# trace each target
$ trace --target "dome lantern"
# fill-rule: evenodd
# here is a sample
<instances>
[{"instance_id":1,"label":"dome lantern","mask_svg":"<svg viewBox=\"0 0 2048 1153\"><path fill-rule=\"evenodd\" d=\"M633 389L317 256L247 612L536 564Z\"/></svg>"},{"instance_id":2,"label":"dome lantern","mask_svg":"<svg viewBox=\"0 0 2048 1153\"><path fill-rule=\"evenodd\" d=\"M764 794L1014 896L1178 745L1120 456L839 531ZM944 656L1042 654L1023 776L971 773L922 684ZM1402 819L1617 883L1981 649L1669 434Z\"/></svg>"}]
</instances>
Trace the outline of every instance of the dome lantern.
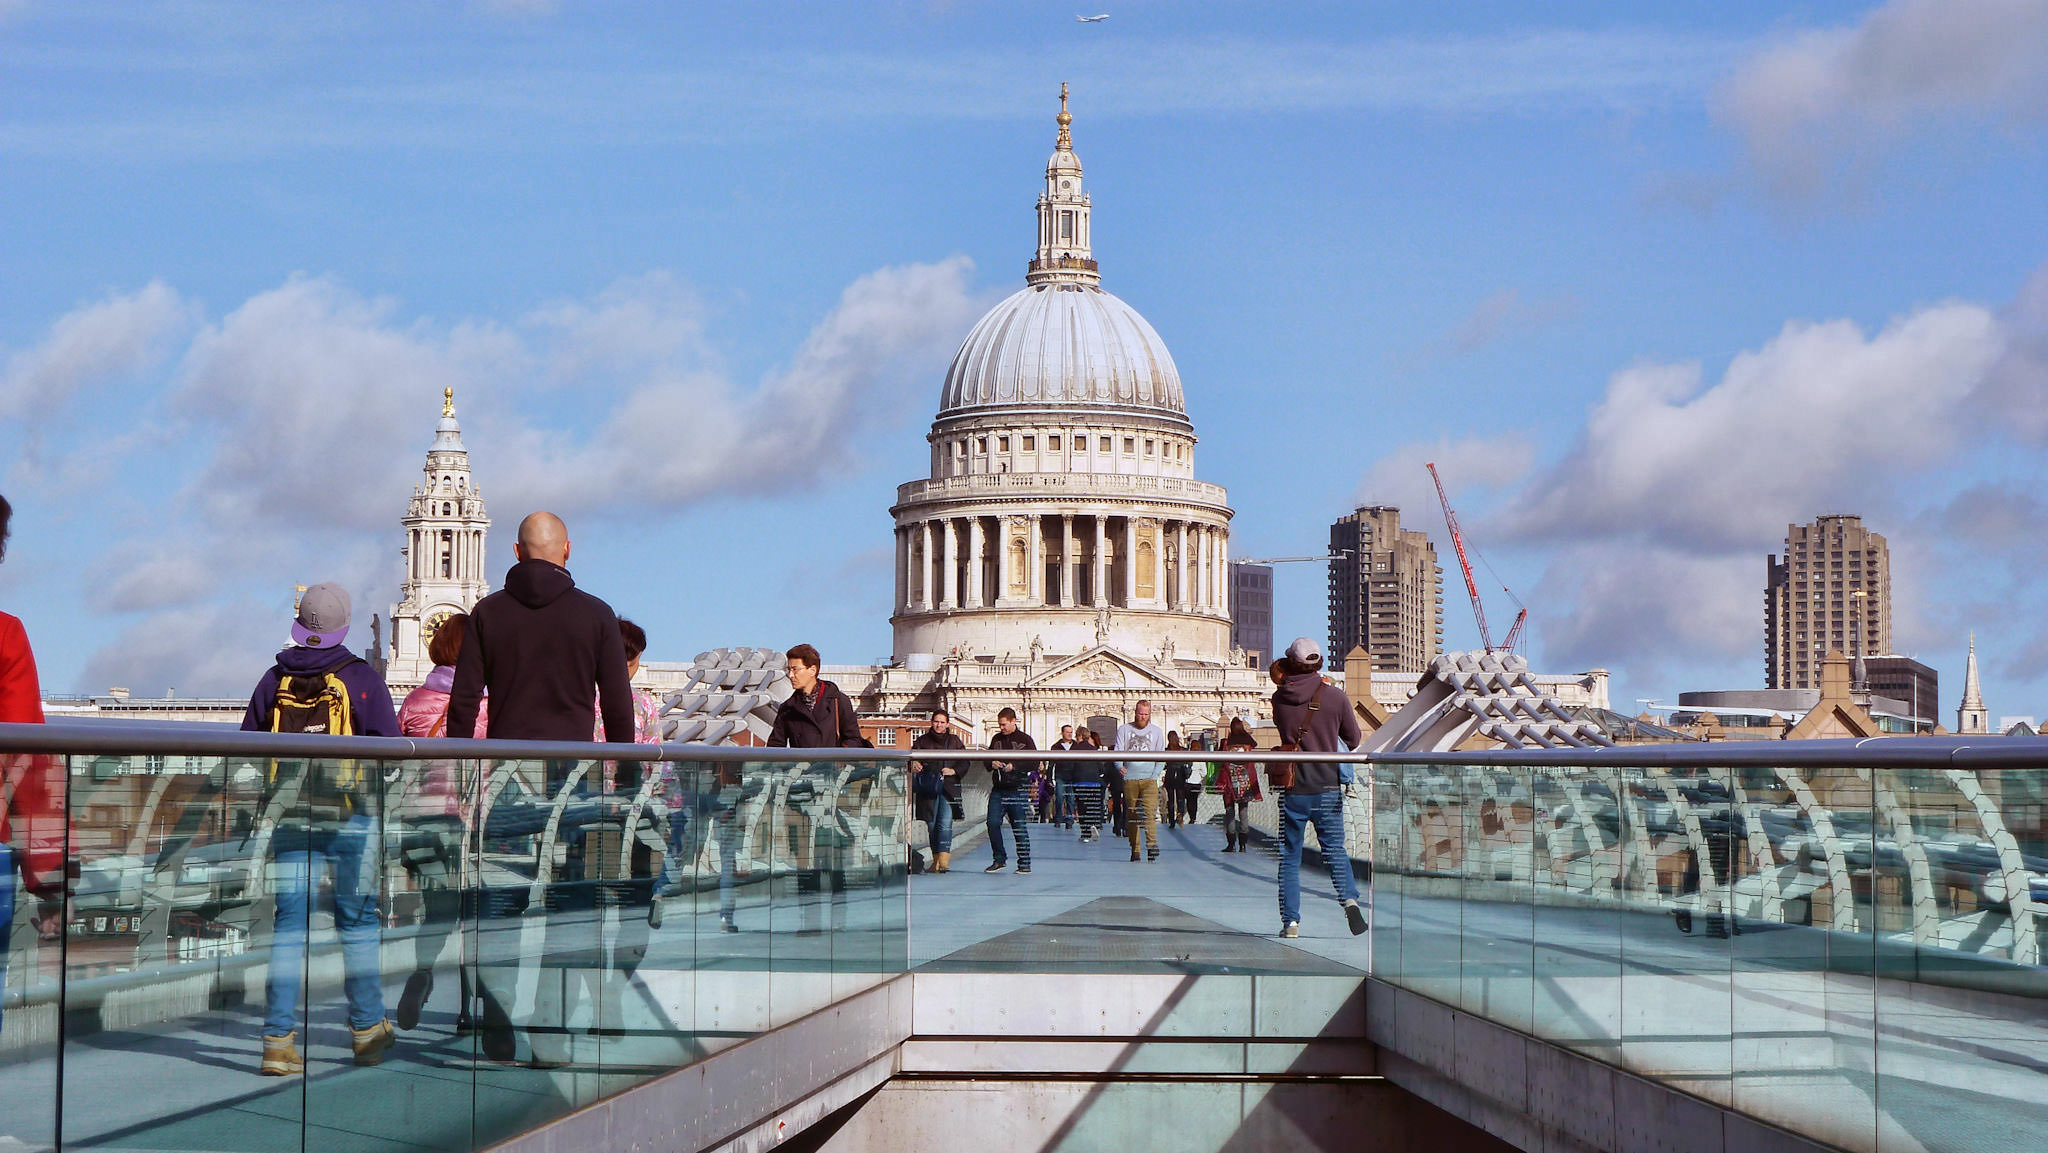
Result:
<instances>
[{"instance_id":1,"label":"dome lantern","mask_svg":"<svg viewBox=\"0 0 2048 1153\"><path fill-rule=\"evenodd\" d=\"M1098 286L1100 280L1096 261L1092 257L1090 230L1090 201L1082 186L1082 167L1072 148L1067 85L1062 84L1057 146L1048 164L1045 191L1037 202L1038 241L1036 254L1027 268L1027 284L1070 283Z\"/></svg>"}]
</instances>

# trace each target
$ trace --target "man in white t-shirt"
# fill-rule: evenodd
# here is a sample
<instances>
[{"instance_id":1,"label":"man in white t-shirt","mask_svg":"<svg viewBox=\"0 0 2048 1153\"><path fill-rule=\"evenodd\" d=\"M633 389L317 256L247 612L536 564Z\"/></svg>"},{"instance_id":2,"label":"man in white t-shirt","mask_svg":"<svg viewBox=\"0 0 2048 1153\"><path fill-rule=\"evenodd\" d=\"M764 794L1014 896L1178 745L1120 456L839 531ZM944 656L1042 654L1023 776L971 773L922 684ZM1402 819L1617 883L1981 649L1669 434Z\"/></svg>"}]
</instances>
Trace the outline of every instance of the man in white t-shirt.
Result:
<instances>
[{"instance_id":1,"label":"man in white t-shirt","mask_svg":"<svg viewBox=\"0 0 2048 1153\"><path fill-rule=\"evenodd\" d=\"M1138 861L1141 831L1145 839L1147 860L1158 858L1157 821L1164 761L1124 761L1122 765L1127 813L1127 828L1132 861ZM1141 700L1136 703L1133 721L1119 726L1113 748L1119 752L1160 752L1166 748L1165 730L1153 719L1151 701Z\"/></svg>"}]
</instances>

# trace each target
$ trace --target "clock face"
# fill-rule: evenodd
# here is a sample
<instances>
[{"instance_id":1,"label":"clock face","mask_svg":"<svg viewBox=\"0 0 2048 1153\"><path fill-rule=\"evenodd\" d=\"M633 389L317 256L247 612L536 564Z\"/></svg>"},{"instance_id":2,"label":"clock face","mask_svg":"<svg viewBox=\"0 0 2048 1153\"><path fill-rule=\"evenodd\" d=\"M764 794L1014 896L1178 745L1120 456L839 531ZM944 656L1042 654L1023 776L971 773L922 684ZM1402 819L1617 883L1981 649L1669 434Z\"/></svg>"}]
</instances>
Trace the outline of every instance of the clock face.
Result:
<instances>
[{"instance_id":1,"label":"clock face","mask_svg":"<svg viewBox=\"0 0 2048 1153\"><path fill-rule=\"evenodd\" d=\"M452 610L446 608L442 608L431 613L422 625L422 643L423 647L430 644L441 626L454 614Z\"/></svg>"}]
</instances>

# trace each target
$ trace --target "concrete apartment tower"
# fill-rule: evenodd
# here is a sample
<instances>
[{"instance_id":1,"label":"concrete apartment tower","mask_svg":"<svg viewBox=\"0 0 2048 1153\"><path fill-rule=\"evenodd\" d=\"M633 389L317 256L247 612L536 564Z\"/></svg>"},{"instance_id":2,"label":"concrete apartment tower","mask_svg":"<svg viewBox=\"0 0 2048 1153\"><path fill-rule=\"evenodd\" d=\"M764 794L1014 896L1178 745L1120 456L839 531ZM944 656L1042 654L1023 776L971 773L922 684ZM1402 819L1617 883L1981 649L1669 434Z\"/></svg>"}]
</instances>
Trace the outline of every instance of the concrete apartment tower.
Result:
<instances>
[{"instance_id":1,"label":"concrete apartment tower","mask_svg":"<svg viewBox=\"0 0 2048 1153\"><path fill-rule=\"evenodd\" d=\"M391 608L392 652L386 676L394 688L416 688L433 668L426 651L434 631L448 616L471 609L490 589L485 576L485 534L490 524L481 495L473 480L450 388L444 391L444 404L434 441L425 459L423 481L417 485L401 522L406 531L406 575L400 586L401 602Z\"/></svg>"},{"instance_id":2,"label":"concrete apartment tower","mask_svg":"<svg viewBox=\"0 0 2048 1153\"><path fill-rule=\"evenodd\" d=\"M1819 688L1823 661L1830 650L1843 652L1852 661L1891 652L1889 552L1885 537L1867 529L1858 515L1825 514L1809 525L1789 524L1782 562L1777 555L1768 556L1765 596L1765 641L1766 687L1773 689Z\"/></svg>"},{"instance_id":3,"label":"concrete apartment tower","mask_svg":"<svg viewBox=\"0 0 2048 1153\"><path fill-rule=\"evenodd\" d=\"M1270 565L1231 561L1232 647L1269 661L1275 656L1275 642L1273 631L1273 569Z\"/></svg>"},{"instance_id":4,"label":"concrete apartment tower","mask_svg":"<svg viewBox=\"0 0 2048 1153\"><path fill-rule=\"evenodd\" d=\"M1363 506L1331 525L1329 577L1329 654L1348 654L1355 646L1365 650L1375 671L1421 674L1442 648L1442 571L1427 533L1401 529L1399 508L1389 506Z\"/></svg>"}]
</instances>

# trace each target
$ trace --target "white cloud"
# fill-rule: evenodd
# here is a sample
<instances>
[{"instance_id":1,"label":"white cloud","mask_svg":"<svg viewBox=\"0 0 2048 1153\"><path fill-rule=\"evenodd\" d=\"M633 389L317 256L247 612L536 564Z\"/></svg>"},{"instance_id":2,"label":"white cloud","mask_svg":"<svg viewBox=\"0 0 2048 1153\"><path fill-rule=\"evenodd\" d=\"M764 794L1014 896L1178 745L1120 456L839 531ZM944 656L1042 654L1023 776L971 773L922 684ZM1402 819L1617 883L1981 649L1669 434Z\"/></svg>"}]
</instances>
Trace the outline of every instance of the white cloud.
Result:
<instances>
[{"instance_id":1,"label":"white cloud","mask_svg":"<svg viewBox=\"0 0 2048 1153\"><path fill-rule=\"evenodd\" d=\"M1525 295L1519 288L1511 287L1491 294L1478 302L1449 334L1445 343L1451 351L1462 353L1475 351L1513 335L1547 328L1574 318L1579 312L1578 302L1570 296Z\"/></svg>"},{"instance_id":2,"label":"white cloud","mask_svg":"<svg viewBox=\"0 0 2048 1153\"><path fill-rule=\"evenodd\" d=\"M537 139L596 134L615 142L714 140L740 134L802 132L874 117L877 92L889 92L889 107L933 119L1006 119L1046 115L1045 62L1055 53L1075 78L1102 77L1077 86L1077 115L1084 117L1344 111L1468 113L1630 109L1698 101L1741 49L1734 39L1646 30L1553 28L1480 36L1392 37L1336 42L1306 37L1181 34L1154 38L1124 34L967 49L926 46L908 52L895 43L685 55L628 51L567 37L544 61L507 53L442 55L424 48L431 67L400 76L367 67L335 73L325 40L317 63L299 57L299 37L269 37L261 63L280 83L256 88L166 86L164 99L149 103L22 111L0 126L0 149L58 152L220 153L227 151L419 147L528 147ZM170 29L144 53L104 53L34 62L45 83L90 86L106 71L129 77L216 69L219 62ZM383 26L363 18L344 31L357 37L386 34Z\"/></svg>"},{"instance_id":3,"label":"white cloud","mask_svg":"<svg viewBox=\"0 0 2048 1153\"><path fill-rule=\"evenodd\" d=\"M845 461L858 433L901 418L909 389L933 377L984 303L967 286L971 262L959 256L943 262L884 269L856 280L796 352L790 363L747 392L716 371L690 369L678 362L656 363L647 381L629 394L595 435L583 440L529 428L514 455L513 483L499 486L520 507L548 507L563 511L619 509L622 493L660 509L678 507L710 496L778 493L809 485ZM622 325L595 315L577 328L615 331ZM650 327L637 322L623 326L639 339Z\"/></svg>"},{"instance_id":4,"label":"white cloud","mask_svg":"<svg viewBox=\"0 0 2048 1153\"><path fill-rule=\"evenodd\" d=\"M1866 504L1884 495L1894 481L1950 457L1962 432L1958 419L2004 347L2003 331L1991 310L1960 302L1922 309L1868 336L1852 321L1793 322L1762 348L1736 356L1720 380L1707 387L1699 365L1644 364L1615 374L1577 444L1518 497L1511 511L1517 532L1532 539L1598 539L1624 532L1699 553L1751 547L1826 506Z\"/></svg>"},{"instance_id":5,"label":"white cloud","mask_svg":"<svg viewBox=\"0 0 2048 1153\"><path fill-rule=\"evenodd\" d=\"M185 543L183 547L168 542L157 548L118 547L100 560L88 582L93 588L92 601L105 612L122 613L186 606L202 599L217 587L218 575Z\"/></svg>"},{"instance_id":6,"label":"white cloud","mask_svg":"<svg viewBox=\"0 0 2048 1153\"><path fill-rule=\"evenodd\" d=\"M210 459L190 487L190 495L210 506L217 524L238 529L386 527L419 460L417 420L451 384L463 390L487 377L484 370L517 351L496 329L461 327L442 335L421 326L395 326L396 302L364 299L329 279L295 276L280 287L259 294L198 334L185 355L172 410L212 435Z\"/></svg>"},{"instance_id":7,"label":"white cloud","mask_svg":"<svg viewBox=\"0 0 2048 1153\"><path fill-rule=\"evenodd\" d=\"M1953 115L1987 115L2030 124L2048 117L2048 3L2041 0L1889 0L1849 27L1807 31L1755 54L1736 71L1720 97L1721 113L1740 129L1752 154L1781 190L1808 194L1824 184L1834 165L1866 149Z\"/></svg>"},{"instance_id":8,"label":"white cloud","mask_svg":"<svg viewBox=\"0 0 2048 1153\"><path fill-rule=\"evenodd\" d=\"M1540 644L1545 669L1574 672L1596 667L1627 671L1633 683L1666 683L1669 677L1703 665L1724 664L1753 654L1760 666L1763 552L1706 556L1638 541L1615 540L1574 543L1556 551L1528 603L1532 606L1530 629Z\"/></svg>"},{"instance_id":9,"label":"white cloud","mask_svg":"<svg viewBox=\"0 0 2048 1153\"><path fill-rule=\"evenodd\" d=\"M1478 501L1481 537L1541 571L1528 600L1538 660L1558 670L1605 666L1646 687L1671 688L1670 676L1760 678L1763 556L1780 550L1786 526L1831 511L1858 513L1892 541L1894 647L1909 654L1948 649L1969 628L2003 620L2009 643L2001 666L2020 679L2048 676L2048 621L2015 609L2048 602L2048 553L2038 490L2048 479L2037 448L2048 428L2048 266L2004 310L1957 301L1923 307L1868 333L1850 321L1793 322L1710 379L1698 364L1639 364L1615 373L1575 439L1548 465L1532 470L1527 442L1515 437L1409 445L1379 460L1360 488L1360 500L1435 505L1422 462L1437 459L1468 522L1466 485L1506 490L1504 501Z\"/></svg>"},{"instance_id":10,"label":"white cloud","mask_svg":"<svg viewBox=\"0 0 2048 1153\"><path fill-rule=\"evenodd\" d=\"M80 392L142 372L159 363L171 338L190 325L195 309L158 280L133 293L109 295L106 299L74 310L57 320L39 345L9 355L0 371L0 417L42 418L64 407Z\"/></svg>"},{"instance_id":11,"label":"white cloud","mask_svg":"<svg viewBox=\"0 0 2048 1153\"><path fill-rule=\"evenodd\" d=\"M283 592L295 583L339 579L357 595L356 648L368 643L370 619L397 579L395 519L422 458L443 388L456 387L470 448L481 451L479 482L501 524L535 507L647 523L712 496L783 493L815 485L849 460L859 437L910 412L910 389L934 377L984 302L969 289L970 261L956 259L880 270L855 280L784 365L749 387L734 382L703 335L703 309L695 294L663 273L623 280L586 301L555 301L508 325L486 320L441 325L404 318L396 301L363 297L329 278L296 276L198 329L184 352L167 406L176 434L139 452L175 451L193 459L185 485L142 496L151 531L93 560L86 595L102 614L140 614L120 640L92 656L85 682L154 685L175 670L184 691L238 691L259 670L283 624ZM222 632L221 605L251 593L278 603ZM129 331L104 324L70 340L71 360L93 364L115 357L87 337ZM156 425L163 414L133 413L135 424ZM187 648L210 636L205 660Z\"/></svg>"},{"instance_id":12,"label":"white cloud","mask_svg":"<svg viewBox=\"0 0 2048 1153\"><path fill-rule=\"evenodd\" d=\"M2006 347L1977 398L1984 416L2037 445L2048 441L2048 265L2043 265L2027 280L2001 318L2006 338Z\"/></svg>"},{"instance_id":13,"label":"white cloud","mask_svg":"<svg viewBox=\"0 0 2048 1153\"><path fill-rule=\"evenodd\" d=\"M289 618L260 603L237 602L173 609L148 614L126 628L117 640L92 655L79 679L79 688L99 692L111 686L129 687L137 695L160 695L173 688L182 696L242 696L248 694L276 651L288 642Z\"/></svg>"},{"instance_id":14,"label":"white cloud","mask_svg":"<svg viewBox=\"0 0 2048 1153\"><path fill-rule=\"evenodd\" d=\"M1464 507L1475 492L1496 493L1524 481L1535 463L1535 445L1517 433L1487 438L1440 439L1432 443L1408 443L1377 459L1355 492L1355 505L1391 505L1402 509L1404 528L1436 530L1441 524L1440 501L1426 465L1436 463L1454 507Z\"/></svg>"}]
</instances>

